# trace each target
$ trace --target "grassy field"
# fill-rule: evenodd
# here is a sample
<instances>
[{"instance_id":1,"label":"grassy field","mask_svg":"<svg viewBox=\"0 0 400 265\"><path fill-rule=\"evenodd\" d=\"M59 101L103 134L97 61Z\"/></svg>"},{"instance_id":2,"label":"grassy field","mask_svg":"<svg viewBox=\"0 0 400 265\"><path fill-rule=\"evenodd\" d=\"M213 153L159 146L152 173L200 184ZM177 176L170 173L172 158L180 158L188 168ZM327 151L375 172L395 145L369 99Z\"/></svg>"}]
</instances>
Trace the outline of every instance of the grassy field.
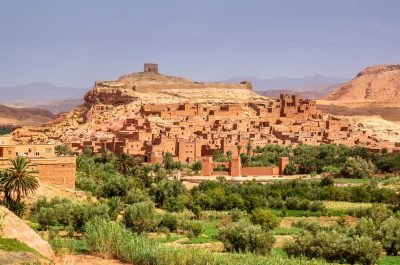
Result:
<instances>
[{"instance_id":1,"label":"grassy field","mask_svg":"<svg viewBox=\"0 0 400 265\"><path fill-rule=\"evenodd\" d=\"M378 261L378 265L399 265L400 263L400 256L386 256L384 257Z\"/></svg>"},{"instance_id":2,"label":"grassy field","mask_svg":"<svg viewBox=\"0 0 400 265\"><path fill-rule=\"evenodd\" d=\"M361 209L369 208L373 205L370 203L358 203L339 201L323 201L324 206L329 210L334 211L343 211Z\"/></svg>"}]
</instances>

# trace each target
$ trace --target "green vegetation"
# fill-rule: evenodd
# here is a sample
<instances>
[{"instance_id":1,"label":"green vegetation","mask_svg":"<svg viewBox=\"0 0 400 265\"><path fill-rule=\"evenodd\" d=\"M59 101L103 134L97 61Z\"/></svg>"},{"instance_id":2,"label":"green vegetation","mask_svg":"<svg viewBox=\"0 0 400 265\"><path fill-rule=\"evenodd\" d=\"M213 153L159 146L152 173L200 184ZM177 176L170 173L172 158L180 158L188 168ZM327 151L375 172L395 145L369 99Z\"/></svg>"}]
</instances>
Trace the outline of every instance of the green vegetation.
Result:
<instances>
[{"instance_id":1,"label":"green vegetation","mask_svg":"<svg viewBox=\"0 0 400 265\"><path fill-rule=\"evenodd\" d=\"M142 236L135 236L128 230L117 224L98 219L94 219L86 225L86 241L89 252L115 257L125 262L131 262L138 265L147 264L155 264L159 265L180 264L184 265L195 264L234 264L263 264L268 265L272 264L301 265L318 265L326 264L322 261L311 261L300 259L284 258L281 254L276 254L266 257L250 254L226 254L224 255L214 254L206 250L189 248L176 248L163 246L156 242L148 239Z\"/></svg>"},{"instance_id":2,"label":"green vegetation","mask_svg":"<svg viewBox=\"0 0 400 265\"><path fill-rule=\"evenodd\" d=\"M26 245L27 244L22 243L15 239L5 238L0 238L0 249L6 251L15 251L28 252L38 254L35 250Z\"/></svg>"},{"instance_id":3,"label":"green vegetation","mask_svg":"<svg viewBox=\"0 0 400 265\"><path fill-rule=\"evenodd\" d=\"M392 173L396 171L396 154L372 153L362 148L351 148L336 145L284 147L275 145L270 145L250 150L240 156L245 166L277 165L280 157L291 155L291 173L321 173L327 176L321 179L301 180L278 180L265 184L250 180L239 184L219 177L217 181L204 181L189 191L181 181L169 178L179 169L189 174L201 170L201 162L191 164L175 162L170 154L164 154L163 164L142 164L132 156L124 154L116 155L106 150L95 155L87 148L82 155L78 156L77 188L95 196L97 200L75 201L55 198L51 200L39 199L32 208L29 218L31 225L40 231L50 242L57 253L95 253L138 264L190 264L327 264L320 259L340 263L374 264L379 258L378 251L394 256L399 249L399 222L400 197L395 190L383 185L394 185L399 179ZM293 216L309 217L332 216L350 215L362 219L350 227L340 218L337 225L331 225L332 218L324 225L303 221L295 223L293 227L278 227L285 218ZM206 246L221 248L221 241L224 247L223 253L216 254L200 249L173 248L163 243L177 244L201 244L210 243ZM356 160L381 173L390 172L377 180L364 170L360 173L350 166ZM295 245L285 244L285 251L272 248L276 238L283 235L293 235ZM225 162L231 159L233 153L214 152L214 160ZM346 171L350 178L332 178ZM336 246L330 250L325 247L333 242Z\"/></svg>"}]
</instances>

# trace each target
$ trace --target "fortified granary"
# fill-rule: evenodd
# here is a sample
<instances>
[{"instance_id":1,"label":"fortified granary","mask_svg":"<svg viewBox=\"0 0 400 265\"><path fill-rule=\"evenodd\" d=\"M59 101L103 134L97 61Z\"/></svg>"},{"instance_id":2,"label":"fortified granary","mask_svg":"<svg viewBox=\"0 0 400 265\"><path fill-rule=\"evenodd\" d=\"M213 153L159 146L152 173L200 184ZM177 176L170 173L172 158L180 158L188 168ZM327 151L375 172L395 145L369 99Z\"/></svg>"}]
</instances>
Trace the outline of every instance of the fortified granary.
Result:
<instances>
[{"instance_id":1,"label":"fortified granary","mask_svg":"<svg viewBox=\"0 0 400 265\"><path fill-rule=\"evenodd\" d=\"M86 147L92 148L95 153L105 149L118 153L127 153L137 157L141 157L142 161L151 163L162 162L163 156L167 152L172 154L176 160L192 163L205 157L211 157L214 151L219 150L225 153L229 151L236 155L247 152L245 147L249 145L253 148L269 144L276 144L287 145L332 143L350 145L378 146L379 142L369 137L366 133L346 122L331 116L327 117L317 110L315 101L301 99L297 96L285 94L267 104L257 103L217 104L188 103L176 104L142 104L137 117L126 119L121 130L115 132L115 136L111 138L90 140L71 144L73 151L78 153ZM389 146L390 142L384 145Z\"/></svg>"},{"instance_id":2,"label":"fortified granary","mask_svg":"<svg viewBox=\"0 0 400 265\"><path fill-rule=\"evenodd\" d=\"M18 130L14 133L15 138L39 143L48 142L68 143L74 153L78 154L85 148L90 148L96 153L106 149L116 153L127 153L139 158L144 162L162 162L165 153L171 153L175 160L192 163L212 156L216 150L225 154L229 151L235 157L256 147L268 144L290 145L307 144L311 145L326 144L344 144L348 146L364 146L374 150L385 148L389 151L400 151L400 144L386 141L372 137L360 127L345 119L325 114L318 110L314 100L302 99L297 96L284 94L275 99L262 96L252 91L252 83L244 81L236 84L194 82L184 78L164 75L159 73L158 64L145 64L143 72L135 73L122 76L116 80L95 82L95 86L85 94L85 103L71 111L64 119L42 129ZM276 168L271 171L278 172Z\"/></svg>"}]
</instances>

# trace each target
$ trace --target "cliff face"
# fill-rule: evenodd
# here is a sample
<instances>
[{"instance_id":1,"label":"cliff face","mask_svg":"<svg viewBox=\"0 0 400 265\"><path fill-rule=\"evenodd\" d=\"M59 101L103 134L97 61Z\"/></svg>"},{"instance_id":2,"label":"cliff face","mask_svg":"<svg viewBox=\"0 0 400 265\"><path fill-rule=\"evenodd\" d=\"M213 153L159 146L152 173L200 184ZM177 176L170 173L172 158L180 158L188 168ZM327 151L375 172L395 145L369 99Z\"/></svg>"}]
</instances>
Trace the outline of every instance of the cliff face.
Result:
<instances>
[{"instance_id":1,"label":"cliff face","mask_svg":"<svg viewBox=\"0 0 400 265\"><path fill-rule=\"evenodd\" d=\"M400 65L377 65L366 68L362 71L351 81L335 90L324 98L328 100L349 101L365 101L388 102L400 102Z\"/></svg>"}]
</instances>

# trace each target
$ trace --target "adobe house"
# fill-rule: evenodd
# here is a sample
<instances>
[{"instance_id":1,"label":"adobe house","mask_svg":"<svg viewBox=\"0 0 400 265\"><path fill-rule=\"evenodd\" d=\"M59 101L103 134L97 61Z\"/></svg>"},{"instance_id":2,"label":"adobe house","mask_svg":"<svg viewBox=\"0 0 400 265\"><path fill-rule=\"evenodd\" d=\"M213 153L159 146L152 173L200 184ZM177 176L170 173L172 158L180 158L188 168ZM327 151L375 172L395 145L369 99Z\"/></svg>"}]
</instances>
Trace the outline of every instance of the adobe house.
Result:
<instances>
[{"instance_id":1,"label":"adobe house","mask_svg":"<svg viewBox=\"0 0 400 265\"><path fill-rule=\"evenodd\" d=\"M76 157L70 156L56 156L54 144L35 144L23 145L14 143L11 136L0 136L0 169L8 169L11 165L10 159L14 159L18 156L28 157L32 165L32 170L38 171L37 176L40 182L59 185L72 189L75 189L76 159Z\"/></svg>"}]
</instances>

